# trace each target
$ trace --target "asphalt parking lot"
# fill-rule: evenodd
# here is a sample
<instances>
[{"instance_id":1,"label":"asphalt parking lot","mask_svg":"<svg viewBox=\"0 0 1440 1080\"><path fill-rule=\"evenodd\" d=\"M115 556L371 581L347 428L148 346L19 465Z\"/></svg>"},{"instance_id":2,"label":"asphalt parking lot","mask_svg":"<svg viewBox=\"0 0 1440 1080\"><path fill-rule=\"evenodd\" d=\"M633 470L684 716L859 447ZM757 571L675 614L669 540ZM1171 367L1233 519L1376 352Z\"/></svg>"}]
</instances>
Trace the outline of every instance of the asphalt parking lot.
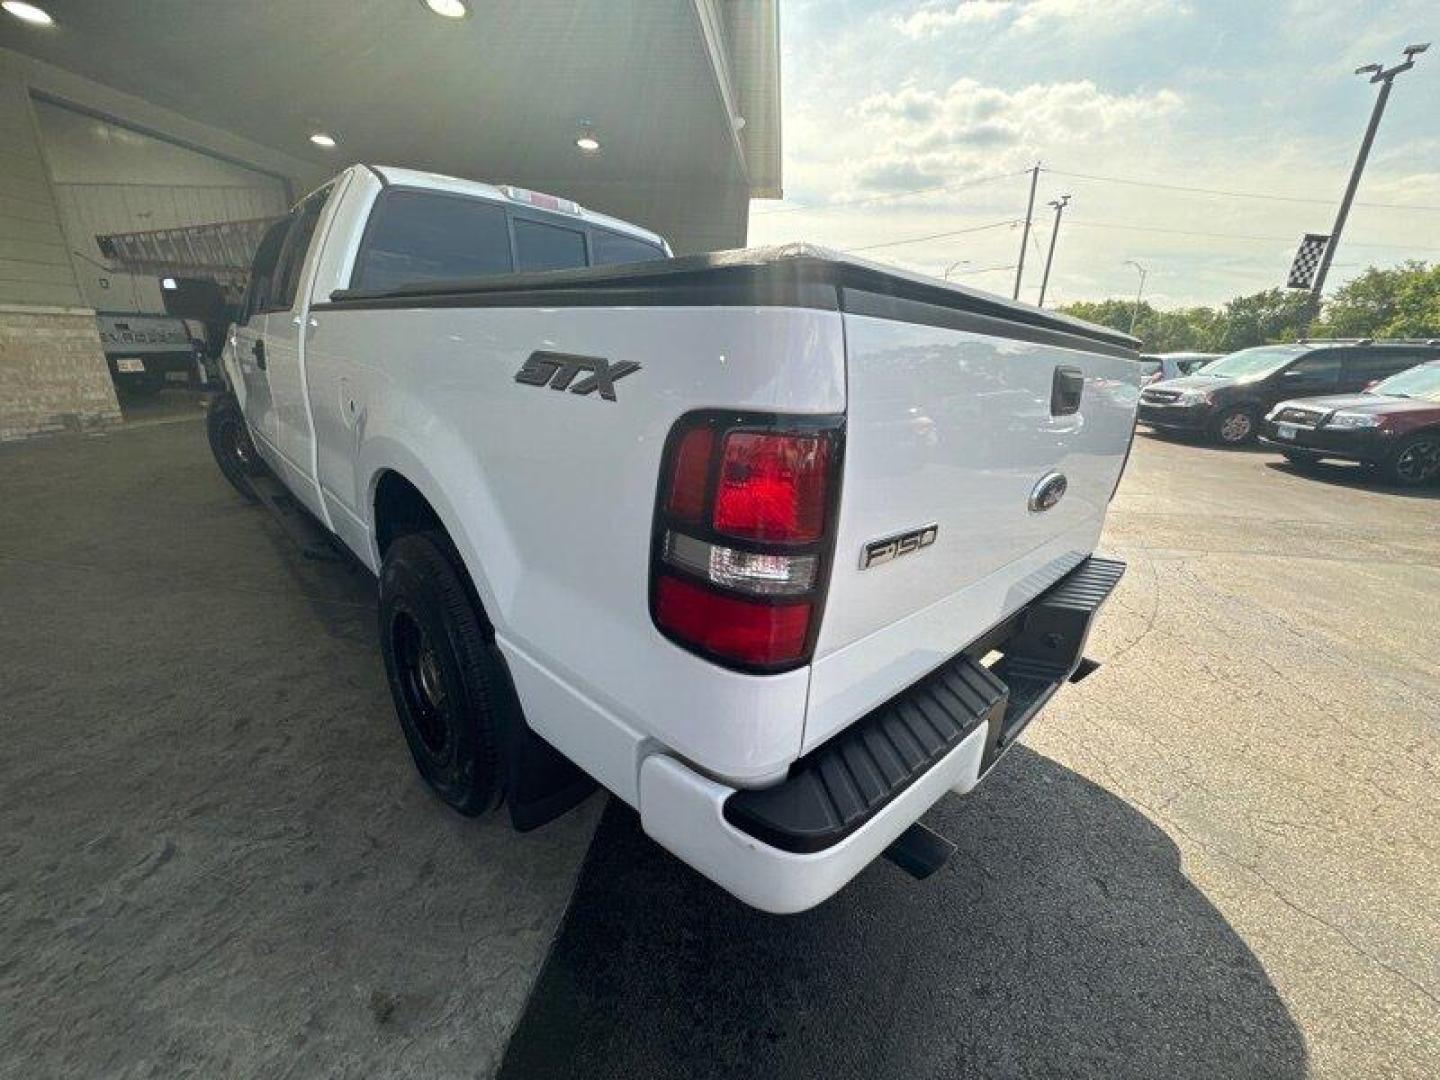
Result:
<instances>
[{"instance_id":1,"label":"asphalt parking lot","mask_svg":"<svg viewBox=\"0 0 1440 1080\"><path fill-rule=\"evenodd\" d=\"M1091 639L1101 670L1060 696L975 796L939 803L928 822L960 845L950 864L923 884L880 862L815 912L779 920L742 907L648 843L628 810L593 799L578 814L526 837L446 813L416 780L391 713L373 641L372 583L343 564L307 562L263 512L243 505L213 469L199 423L184 420L0 448L0 928L0 1075L551 1076L1432 1076L1440 1074L1440 634L1440 494L1376 490L1345 466L1300 473L1273 457L1139 437L1103 546L1131 565Z\"/></svg>"}]
</instances>

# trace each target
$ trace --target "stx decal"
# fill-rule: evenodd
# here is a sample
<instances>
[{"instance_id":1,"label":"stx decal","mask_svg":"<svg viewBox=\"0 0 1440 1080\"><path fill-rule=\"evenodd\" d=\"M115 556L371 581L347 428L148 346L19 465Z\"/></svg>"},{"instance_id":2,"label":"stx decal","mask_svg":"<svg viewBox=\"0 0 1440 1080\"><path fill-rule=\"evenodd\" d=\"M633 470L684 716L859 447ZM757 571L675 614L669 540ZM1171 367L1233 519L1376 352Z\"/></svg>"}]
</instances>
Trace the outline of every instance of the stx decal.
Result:
<instances>
[{"instance_id":1,"label":"stx decal","mask_svg":"<svg viewBox=\"0 0 1440 1080\"><path fill-rule=\"evenodd\" d=\"M597 390L602 398L609 401L617 401L614 382L640 369L639 363L624 361L613 364L602 358L543 351L538 351L531 354L514 376L516 382L527 385L540 386L548 385L552 390L565 391L580 395L587 395ZM588 373L585 377L575 381L581 373Z\"/></svg>"},{"instance_id":2,"label":"stx decal","mask_svg":"<svg viewBox=\"0 0 1440 1080\"><path fill-rule=\"evenodd\" d=\"M861 555L860 566L862 570L911 554L934 543L938 533L938 524L931 524L924 527L871 542L865 545Z\"/></svg>"}]
</instances>

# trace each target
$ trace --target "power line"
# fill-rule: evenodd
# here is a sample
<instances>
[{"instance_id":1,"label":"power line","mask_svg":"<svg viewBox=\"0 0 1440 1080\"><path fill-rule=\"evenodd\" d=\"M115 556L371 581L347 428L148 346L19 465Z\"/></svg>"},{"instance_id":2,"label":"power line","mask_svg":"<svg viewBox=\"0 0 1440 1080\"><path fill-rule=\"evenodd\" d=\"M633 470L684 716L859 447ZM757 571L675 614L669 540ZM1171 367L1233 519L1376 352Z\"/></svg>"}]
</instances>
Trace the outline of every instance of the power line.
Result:
<instances>
[{"instance_id":1,"label":"power line","mask_svg":"<svg viewBox=\"0 0 1440 1080\"><path fill-rule=\"evenodd\" d=\"M1334 205L1334 200L1263 193L1206 188L1091 174L1045 169L1054 175L1087 180L1201 194L1273 201L1316 204L1330 206ZM1369 202L1357 202L1353 205L1370 208L1395 209L1440 212L1440 205L1404 204Z\"/></svg>"},{"instance_id":2,"label":"power line","mask_svg":"<svg viewBox=\"0 0 1440 1080\"><path fill-rule=\"evenodd\" d=\"M751 217L759 217L800 211L821 212L833 209L866 204L896 198L945 190L959 190L1003 179L1026 175L1030 170L1020 171L925 187L883 193L872 196L829 203L819 206L807 206L801 205L753 211Z\"/></svg>"},{"instance_id":3,"label":"power line","mask_svg":"<svg viewBox=\"0 0 1440 1080\"><path fill-rule=\"evenodd\" d=\"M1006 264L960 271L956 271L956 276L966 276L991 272L1006 271L1015 269L1016 264Z\"/></svg>"},{"instance_id":4,"label":"power line","mask_svg":"<svg viewBox=\"0 0 1440 1080\"><path fill-rule=\"evenodd\" d=\"M1291 243L1295 240L1295 236L1264 235L1221 233L1176 229L1148 226L1129 225L1121 223L1078 220L1072 219L1071 224L1076 226L1188 236L1202 238ZM1440 248L1423 247L1407 244L1398 244L1351 242L1351 246L1386 248L1414 251L1440 251Z\"/></svg>"},{"instance_id":5,"label":"power line","mask_svg":"<svg viewBox=\"0 0 1440 1080\"><path fill-rule=\"evenodd\" d=\"M977 226L891 241L876 244L844 249L842 250L854 253L916 243L958 235L978 232L996 228L1013 226L1019 223L1019 219L1008 219L1003 221Z\"/></svg>"}]
</instances>

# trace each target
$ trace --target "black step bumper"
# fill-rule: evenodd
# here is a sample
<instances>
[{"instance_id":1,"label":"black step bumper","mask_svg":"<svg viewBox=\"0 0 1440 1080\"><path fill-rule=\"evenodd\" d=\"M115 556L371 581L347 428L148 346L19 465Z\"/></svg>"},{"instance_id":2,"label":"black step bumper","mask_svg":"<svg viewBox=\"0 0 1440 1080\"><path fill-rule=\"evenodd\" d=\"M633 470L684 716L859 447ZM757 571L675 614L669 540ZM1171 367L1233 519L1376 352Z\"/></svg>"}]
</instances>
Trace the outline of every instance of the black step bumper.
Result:
<instances>
[{"instance_id":1,"label":"black step bumper","mask_svg":"<svg viewBox=\"0 0 1440 1080\"><path fill-rule=\"evenodd\" d=\"M1004 623L916 683L795 762L786 781L768 788L737 791L724 802L724 816L731 825L771 846L790 852L817 852L834 845L867 822L982 725L987 731L981 771L987 770L1014 741L1054 693L1077 671L1095 614L1125 572L1125 563L1092 556ZM987 668L981 661L993 651L1003 655Z\"/></svg>"}]
</instances>

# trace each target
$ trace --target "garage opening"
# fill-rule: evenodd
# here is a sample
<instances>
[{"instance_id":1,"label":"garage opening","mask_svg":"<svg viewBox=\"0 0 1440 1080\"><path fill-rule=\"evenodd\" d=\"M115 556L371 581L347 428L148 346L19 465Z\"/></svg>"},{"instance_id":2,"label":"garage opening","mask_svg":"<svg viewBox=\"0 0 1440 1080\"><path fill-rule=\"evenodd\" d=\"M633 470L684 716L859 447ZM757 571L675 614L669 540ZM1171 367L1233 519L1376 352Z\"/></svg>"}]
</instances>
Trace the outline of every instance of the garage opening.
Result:
<instances>
[{"instance_id":1,"label":"garage opening","mask_svg":"<svg viewBox=\"0 0 1440 1080\"><path fill-rule=\"evenodd\" d=\"M239 297L250 253L267 224L286 212L292 194L286 179L34 94L34 115L68 252L84 304L94 309L106 363L126 420L199 409L201 393L215 380L228 306Z\"/></svg>"}]
</instances>

